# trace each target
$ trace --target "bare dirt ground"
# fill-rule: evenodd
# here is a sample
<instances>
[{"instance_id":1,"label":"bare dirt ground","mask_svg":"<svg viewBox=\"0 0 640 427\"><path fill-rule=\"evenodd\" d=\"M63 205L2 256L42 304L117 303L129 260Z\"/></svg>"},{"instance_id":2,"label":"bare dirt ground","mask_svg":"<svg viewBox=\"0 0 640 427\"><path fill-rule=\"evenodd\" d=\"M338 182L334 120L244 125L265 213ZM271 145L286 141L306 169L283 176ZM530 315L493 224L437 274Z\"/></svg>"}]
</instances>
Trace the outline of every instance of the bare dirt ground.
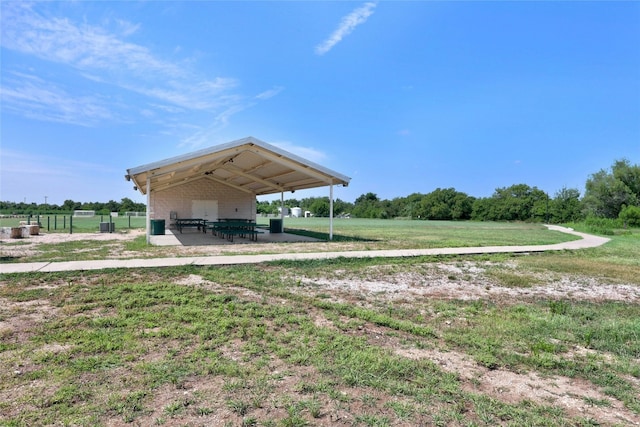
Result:
<instances>
[{"instance_id":1,"label":"bare dirt ground","mask_svg":"<svg viewBox=\"0 0 640 427\"><path fill-rule=\"evenodd\" d=\"M17 258L33 256L39 252L39 247L44 244L55 244L78 241L88 240L105 242L110 243L120 243L132 240L139 236L144 235L144 230L131 230L130 232L124 233L77 233L73 234L63 233L52 233L40 232L40 234L18 239L12 239L6 234L0 232L0 241L2 256L9 258Z\"/></svg>"},{"instance_id":2,"label":"bare dirt ground","mask_svg":"<svg viewBox=\"0 0 640 427\"><path fill-rule=\"evenodd\" d=\"M522 289L500 286L484 274L489 268L496 267L491 262L436 263L420 266L419 271L393 272L375 267L369 269L369 278L363 277L361 272L351 275L343 271L334 271L329 277L295 278L301 285L297 292L311 294L330 289L333 301L348 302L412 301L416 298L460 299L481 299L513 304L542 297L560 298L574 300L640 302L640 286L603 283L591 278L575 276L540 275L540 285ZM606 425L640 425L640 416L626 409L623 403L610 396L589 381L561 376L545 376L536 372L513 372L507 369L490 369L480 365L468 355L444 348L423 349L407 347L401 337L392 337L385 328L368 323L357 332L368 339L372 344L390 349L401 356L413 359L428 359L447 371L458 375L465 390L484 394L509 403L527 401L560 407L572 416L590 418ZM201 286L221 292L224 288L195 274L182 279L179 284ZM263 296L242 288L233 288L244 298L259 301ZM566 357L576 357L595 352L584 347L574 347ZM333 323L317 313L310 313L318 325L331 327ZM589 402L608 402L606 406L596 405ZM640 381L630 378L639 387ZM285 301L273 301L275 305Z\"/></svg>"},{"instance_id":3,"label":"bare dirt ground","mask_svg":"<svg viewBox=\"0 0 640 427\"><path fill-rule=\"evenodd\" d=\"M610 284L593 278L575 275L538 274L539 284L530 287L516 288L501 286L484 273L497 266L492 262L461 262L431 263L419 267L417 271L387 272L384 267L371 267L368 274L360 272L356 276L338 270L328 277L298 278L302 284L308 285L300 292L315 293L320 289L332 290L333 299L344 302L354 301L381 302L403 302L421 299L487 300L504 304L513 304L544 298L594 302L613 301L640 302L640 287L633 284ZM463 382L463 388L470 391L479 392L509 403L527 401L560 407L573 416L588 417L606 425L640 425L640 417L626 409L623 403L607 395L598 387L588 381L560 376L547 377L535 372L513 372L504 368L490 369L476 363L470 356L445 348L422 349L406 347L398 340L390 338L380 326L370 325L362 331L375 345L387 347L402 356L414 359L427 359L437 364L445 371L457 374ZM584 347L574 347L566 357L577 357L596 353ZM591 402L608 402L608 406L595 406ZM514 264L499 264L515 270L518 266ZM640 380L629 378L636 386L640 386ZM445 321L443 327L450 325L450 321ZM608 355L598 354L605 359Z\"/></svg>"},{"instance_id":4,"label":"bare dirt ground","mask_svg":"<svg viewBox=\"0 0 640 427\"><path fill-rule=\"evenodd\" d=\"M489 300L507 304L514 304L543 297L583 301L624 301L630 303L640 303L640 286L634 284L608 283L592 277L553 273L535 274L535 285L520 288L502 286L487 273L497 265L488 262L462 261L425 264L412 268L398 270L381 266L354 273L339 271L329 272L322 277L298 277L297 292L312 294L327 290L333 300L364 304L405 302L420 298L438 299ZM591 418L605 425L640 425L640 416L626 409L623 404L588 381L560 376L547 377L535 372L513 372L503 368L491 369L479 365L468 355L437 345L430 349L408 347L399 336L393 336L381 326L366 323L358 332L374 345L389 348L401 356L414 359L427 359L435 363L445 371L457 374L466 390L482 393L506 402L530 401L535 403L560 407L571 415ZM6 319L0 322L0 331L21 331L55 314L49 304L23 303L1 300L0 310L5 313L19 313L27 310L30 314L23 316L1 316ZM38 244L88 239L86 234L67 235L51 233L33 237L18 245L3 245L3 256L27 256L38 251ZM221 285L207 281L195 274L177 281L184 286L202 286L212 290L222 290ZM124 234L94 234L90 238L107 241L122 241L134 238L142 232L131 232ZM213 255L223 247L210 246L196 248L173 248L181 253L195 250ZM246 298L259 300L262 296L246 289L225 287L225 292L234 291ZM154 403L159 409L175 399L173 391L165 396L157 395ZM317 323L327 327L333 324L320 313L309 313ZM566 357L579 357L591 352L588 348L576 347ZM220 384L198 384L194 388L203 389L220 387ZM517 261L499 265L517 272ZM634 378L628 378L636 387L640 387L640 382ZM588 402L608 402L607 405L595 405ZM607 358L606 354L598 354L597 357ZM186 395L193 391L182 391Z\"/></svg>"},{"instance_id":5,"label":"bare dirt ground","mask_svg":"<svg viewBox=\"0 0 640 427\"><path fill-rule=\"evenodd\" d=\"M125 250L124 243L145 235L144 230L131 230L126 232L108 233L77 233L73 234L61 233L50 233L42 232L38 235L20 239L10 239L8 235L0 233L0 256L9 259L23 258L23 262L29 262L26 258L32 257L41 253L40 246L44 244L56 244L65 242L84 241L88 240L103 242L110 246L108 259L128 259L136 257L161 257L208 256L234 254L247 254L289 252L307 252L310 247L309 242L288 243L252 242L236 239L235 244L222 239L212 237L207 240L215 243L213 244L186 246L152 246L146 251L132 252ZM340 251L361 250L365 248L365 243L357 243L348 242L342 243L313 241L313 251Z\"/></svg>"}]
</instances>

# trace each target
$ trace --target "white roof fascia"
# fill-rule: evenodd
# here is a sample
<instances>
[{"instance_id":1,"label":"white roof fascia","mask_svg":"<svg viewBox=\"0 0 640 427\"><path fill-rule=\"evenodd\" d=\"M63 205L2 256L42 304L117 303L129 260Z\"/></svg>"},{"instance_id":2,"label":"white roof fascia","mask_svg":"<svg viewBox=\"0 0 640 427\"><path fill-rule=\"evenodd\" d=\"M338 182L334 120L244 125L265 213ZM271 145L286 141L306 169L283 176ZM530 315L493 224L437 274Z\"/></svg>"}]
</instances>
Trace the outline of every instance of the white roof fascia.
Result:
<instances>
[{"instance_id":1,"label":"white roof fascia","mask_svg":"<svg viewBox=\"0 0 640 427\"><path fill-rule=\"evenodd\" d=\"M318 173L325 176L322 180L326 179L327 185L334 184L341 184L346 186L350 183L351 178L315 163L282 149L250 136L241 139L178 156L155 162L135 167L127 170L127 179L133 179L135 184L143 184L136 182L135 176L144 173L150 173L155 176L154 170L165 168L175 164L188 162L196 160L201 157L239 148L246 145L253 145L258 148L254 150L257 154L266 156L269 160L284 164L293 162L298 163L303 169L309 169L308 174L315 175L319 180ZM142 192L141 185L138 186ZM282 160L278 161L279 156ZM171 172L169 171L160 174Z\"/></svg>"}]
</instances>

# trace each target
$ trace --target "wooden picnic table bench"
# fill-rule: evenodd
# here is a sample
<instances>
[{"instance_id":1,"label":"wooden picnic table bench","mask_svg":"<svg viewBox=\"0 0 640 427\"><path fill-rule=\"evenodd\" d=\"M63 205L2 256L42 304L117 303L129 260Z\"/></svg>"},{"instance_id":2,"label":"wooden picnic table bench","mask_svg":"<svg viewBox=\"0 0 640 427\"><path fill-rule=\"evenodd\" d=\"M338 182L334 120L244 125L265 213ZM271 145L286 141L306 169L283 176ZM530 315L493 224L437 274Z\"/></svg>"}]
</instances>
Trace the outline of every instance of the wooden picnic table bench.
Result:
<instances>
[{"instance_id":1,"label":"wooden picnic table bench","mask_svg":"<svg viewBox=\"0 0 640 427\"><path fill-rule=\"evenodd\" d=\"M247 236L252 240L257 240L257 235L264 233L256 229L257 224L249 220L229 220L210 222L207 223L207 228L212 230L212 234L218 235L222 238L226 237L228 241L233 241L234 236L247 237Z\"/></svg>"},{"instance_id":2,"label":"wooden picnic table bench","mask_svg":"<svg viewBox=\"0 0 640 427\"><path fill-rule=\"evenodd\" d=\"M176 219L175 221L176 227L181 234L183 228L196 228L200 231L206 233L206 225L207 225L205 220L200 218L185 218L181 219Z\"/></svg>"}]
</instances>

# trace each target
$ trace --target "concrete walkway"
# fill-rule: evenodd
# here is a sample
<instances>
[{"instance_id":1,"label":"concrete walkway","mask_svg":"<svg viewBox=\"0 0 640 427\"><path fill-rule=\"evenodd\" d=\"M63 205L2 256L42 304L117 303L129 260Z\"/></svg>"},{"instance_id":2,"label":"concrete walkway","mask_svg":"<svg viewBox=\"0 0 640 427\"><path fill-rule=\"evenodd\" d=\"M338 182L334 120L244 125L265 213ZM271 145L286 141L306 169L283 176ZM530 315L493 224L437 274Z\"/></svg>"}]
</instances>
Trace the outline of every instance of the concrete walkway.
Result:
<instances>
[{"instance_id":1,"label":"concrete walkway","mask_svg":"<svg viewBox=\"0 0 640 427\"><path fill-rule=\"evenodd\" d=\"M82 270L96 270L116 268L143 268L194 265L200 266L246 264L280 260L332 259L340 257L349 258L402 257L438 255L475 254L500 253L524 253L569 250L597 247L606 243L611 239L578 232L568 228L552 225L547 225L548 229L580 236L580 240L548 245L467 247L453 248L411 249L361 251L272 254L217 256L134 259L126 259L56 262L44 262L5 264L0 264L0 273L52 272Z\"/></svg>"}]
</instances>

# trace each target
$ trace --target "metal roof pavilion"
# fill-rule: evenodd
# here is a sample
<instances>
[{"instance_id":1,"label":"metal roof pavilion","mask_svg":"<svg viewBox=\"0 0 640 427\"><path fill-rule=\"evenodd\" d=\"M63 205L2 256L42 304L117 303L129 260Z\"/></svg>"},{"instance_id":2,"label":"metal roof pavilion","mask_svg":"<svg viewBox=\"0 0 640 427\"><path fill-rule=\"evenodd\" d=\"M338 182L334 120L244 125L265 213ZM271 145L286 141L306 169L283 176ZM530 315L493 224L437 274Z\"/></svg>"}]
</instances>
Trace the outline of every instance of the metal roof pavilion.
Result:
<instances>
[{"instance_id":1,"label":"metal roof pavilion","mask_svg":"<svg viewBox=\"0 0 640 427\"><path fill-rule=\"evenodd\" d=\"M281 203L284 208L284 192L327 186L330 186L330 222L329 239L333 239L333 185L348 186L351 178L309 161L291 153L252 137L242 139L175 157L128 169L124 179L134 182L134 188L147 196L147 212L151 204L151 196L153 192L164 190L205 178L212 182L228 186L255 196L281 193ZM150 215L147 215L147 244L150 240ZM281 217L285 217L283 208Z\"/></svg>"},{"instance_id":2,"label":"metal roof pavilion","mask_svg":"<svg viewBox=\"0 0 640 427\"><path fill-rule=\"evenodd\" d=\"M257 196L318 187L338 185L347 186L351 178L309 161L291 153L252 137L248 137L239 140L129 169L125 178L133 181L135 188L143 194L147 194L149 189L158 191L204 178Z\"/></svg>"}]
</instances>

